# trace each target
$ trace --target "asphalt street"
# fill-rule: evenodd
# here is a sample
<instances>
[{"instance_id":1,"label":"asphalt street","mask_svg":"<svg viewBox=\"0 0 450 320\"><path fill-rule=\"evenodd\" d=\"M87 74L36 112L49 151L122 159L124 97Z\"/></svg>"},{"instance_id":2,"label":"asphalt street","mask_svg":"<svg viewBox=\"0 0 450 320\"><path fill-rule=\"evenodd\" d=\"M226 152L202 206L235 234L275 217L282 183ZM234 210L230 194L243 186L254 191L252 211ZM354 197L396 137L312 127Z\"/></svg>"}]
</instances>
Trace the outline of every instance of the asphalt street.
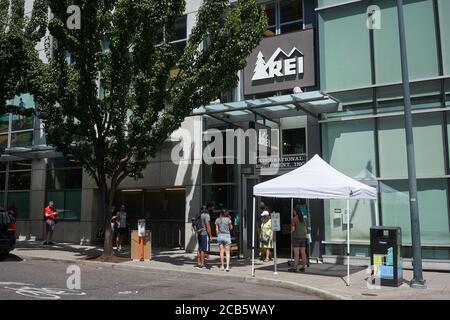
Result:
<instances>
[{"instance_id":1,"label":"asphalt street","mask_svg":"<svg viewBox=\"0 0 450 320\"><path fill-rule=\"evenodd\" d=\"M22 260L16 256L11 255L6 261L0 262L0 300L15 300L19 299L32 300L40 299L59 300L91 300L95 299L108 300L134 300L151 299L174 300L304 300L320 299L318 297L293 290L263 285L244 283L219 277L204 277L193 275L170 275L163 271L139 271L117 270L107 267L100 267L89 265L79 265L79 269L70 265L69 263L38 260ZM79 272L79 283L75 276ZM76 289L78 284L81 289Z\"/></svg>"}]
</instances>

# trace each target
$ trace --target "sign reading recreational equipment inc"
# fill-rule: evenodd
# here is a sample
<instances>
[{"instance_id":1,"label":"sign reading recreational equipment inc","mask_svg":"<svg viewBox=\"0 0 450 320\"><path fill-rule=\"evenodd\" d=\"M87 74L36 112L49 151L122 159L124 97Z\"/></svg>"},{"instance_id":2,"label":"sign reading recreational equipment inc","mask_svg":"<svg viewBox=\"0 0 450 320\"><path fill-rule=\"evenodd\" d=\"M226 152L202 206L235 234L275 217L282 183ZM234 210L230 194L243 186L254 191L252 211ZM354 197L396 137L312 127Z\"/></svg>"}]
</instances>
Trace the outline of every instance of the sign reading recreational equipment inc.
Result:
<instances>
[{"instance_id":1,"label":"sign reading recreational equipment inc","mask_svg":"<svg viewBox=\"0 0 450 320\"><path fill-rule=\"evenodd\" d=\"M246 95L291 89L295 87L306 87L315 85L314 38L314 33L313 29L309 29L301 31L272 37L263 39L259 46L254 50L247 60L247 64L244 70L244 94Z\"/></svg>"}]
</instances>

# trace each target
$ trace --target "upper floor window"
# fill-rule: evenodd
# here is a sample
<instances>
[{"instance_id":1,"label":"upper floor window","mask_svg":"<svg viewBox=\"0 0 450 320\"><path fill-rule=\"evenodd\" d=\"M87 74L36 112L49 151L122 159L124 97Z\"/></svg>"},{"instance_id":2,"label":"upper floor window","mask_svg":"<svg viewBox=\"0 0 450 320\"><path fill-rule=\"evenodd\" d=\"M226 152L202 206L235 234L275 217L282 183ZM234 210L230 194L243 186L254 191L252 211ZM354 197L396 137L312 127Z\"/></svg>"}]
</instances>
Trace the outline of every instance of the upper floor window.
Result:
<instances>
[{"instance_id":1,"label":"upper floor window","mask_svg":"<svg viewBox=\"0 0 450 320\"><path fill-rule=\"evenodd\" d=\"M298 31L303 29L303 0L277 0L263 3L263 6L265 6L265 11L268 18L268 27L264 34L265 37L275 36L280 34Z\"/></svg>"},{"instance_id":2,"label":"upper floor window","mask_svg":"<svg viewBox=\"0 0 450 320\"><path fill-rule=\"evenodd\" d=\"M156 36L156 42L161 43L167 40L174 46L177 57L180 57L183 53L187 43L187 14L177 18L173 27L171 30L159 32ZM170 34L170 40L165 38Z\"/></svg>"},{"instance_id":3,"label":"upper floor window","mask_svg":"<svg viewBox=\"0 0 450 320\"><path fill-rule=\"evenodd\" d=\"M33 145L34 120L35 116L28 116L7 114L0 117L0 149L19 147L28 147ZM32 96L28 94L24 94L19 97L16 97L12 103L17 106L24 108L34 108L34 100Z\"/></svg>"}]
</instances>

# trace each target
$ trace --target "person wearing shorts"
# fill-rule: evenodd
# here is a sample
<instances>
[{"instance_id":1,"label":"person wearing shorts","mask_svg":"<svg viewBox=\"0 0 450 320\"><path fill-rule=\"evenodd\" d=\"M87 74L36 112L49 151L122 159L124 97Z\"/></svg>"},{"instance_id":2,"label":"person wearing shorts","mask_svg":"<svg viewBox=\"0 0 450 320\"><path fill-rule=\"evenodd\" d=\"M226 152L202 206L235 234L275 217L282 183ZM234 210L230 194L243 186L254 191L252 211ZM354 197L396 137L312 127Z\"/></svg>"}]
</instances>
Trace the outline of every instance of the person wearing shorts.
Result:
<instances>
[{"instance_id":1,"label":"person wearing shorts","mask_svg":"<svg viewBox=\"0 0 450 320\"><path fill-rule=\"evenodd\" d=\"M294 268L290 270L297 273L298 271L299 254L301 254L302 262L302 268L299 270L304 273L307 260L305 249L307 244L307 231L305 219L298 208L294 208L294 216L291 222L292 242L294 253Z\"/></svg>"},{"instance_id":2,"label":"person wearing shorts","mask_svg":"<svg viewBox=\"0 0 450 320\"><path fill-rule=\"evenodd\" d=\"M226 209L222 209L219 216L215 221L217 238L217 242L219 243L220 249L221 271L225 270L228 272L230 271L230 258L231 236L231 231L233 227L228 211ZM224 267L224 257L226 254L226 269Z\"/></svg>"},{"instance_id":3,"label":"person wearing shorts","mask_svg":"<svg viewBox=\"0 0 450 320\"><path fill-rule=\"evenodd\" d=\"M197 264L196 268L202 270L205 266L205 260L206 252L210 251L209 244L211 236L210 217L210 213L212 213L214 206L213 202L207 205L207 211L202 212L200 218L202 222L202 228L197 231L198 247Z\"/></svg>"}]
</instances>

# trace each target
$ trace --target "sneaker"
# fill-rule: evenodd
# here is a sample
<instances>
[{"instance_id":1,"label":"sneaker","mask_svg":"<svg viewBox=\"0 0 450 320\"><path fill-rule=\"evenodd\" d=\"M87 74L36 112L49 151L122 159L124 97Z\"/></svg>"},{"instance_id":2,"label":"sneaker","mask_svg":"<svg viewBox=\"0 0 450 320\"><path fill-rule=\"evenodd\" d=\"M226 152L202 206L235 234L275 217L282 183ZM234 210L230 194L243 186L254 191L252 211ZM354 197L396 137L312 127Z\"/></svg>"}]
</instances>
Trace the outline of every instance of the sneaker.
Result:
<instances>
[{"instance_id":1,"label":"sneaker","mask_svg":"<svg viewBox=\"0 0 450 320\"><path fill-rule=\"evenodd\" d=\"M46 241L45 241L41 244L43 245L47 245L50 244Z\"/></svg>"},{"instance_id":2,"label":"sneaker","mask_svg":"<svg viewBox=\"0 0 450 320\"><path fill-rule=\"evenodd\" d=\"M226 268L226 272L230 272L230 268Z\"/></svg>"},{"instance_id":3,"label":"sneaker","mask_svg":"<svg viewBox=\"0 0 450 320\"><path fill-rule=\"evenodd\" d=\"M301 272L305 272L305 268L301 268L300 271Z\"/></svg>"},{"instance_id":4,"label":"sneaker","mask_svg":"<svg viewBox=\"0 0 450 320\"><path fill-rule=\"evenodd\" d=\"M55 243L51 241L46 244L50 245L54 245Z\"/></svg>"},{"instance_id":5,"label":"sneaker","mask_svg":"<svg viewBox=\"0 0 450 320\"><path fill-rule=\"evenodd\" d=\"M222 265L220 268L220 271L224 271L225 269Z\"/></svg>"},{"instance_id":6,"label":"sneaker","mask_svg":"<svg viewBox=\"0 0 450 320\"><path fill-rule=\"evenodd\" d=\"M195 269L200 270L204 269L203 268L202 266L197 265L196 264Z\"/></svg>"}]
</instances>

